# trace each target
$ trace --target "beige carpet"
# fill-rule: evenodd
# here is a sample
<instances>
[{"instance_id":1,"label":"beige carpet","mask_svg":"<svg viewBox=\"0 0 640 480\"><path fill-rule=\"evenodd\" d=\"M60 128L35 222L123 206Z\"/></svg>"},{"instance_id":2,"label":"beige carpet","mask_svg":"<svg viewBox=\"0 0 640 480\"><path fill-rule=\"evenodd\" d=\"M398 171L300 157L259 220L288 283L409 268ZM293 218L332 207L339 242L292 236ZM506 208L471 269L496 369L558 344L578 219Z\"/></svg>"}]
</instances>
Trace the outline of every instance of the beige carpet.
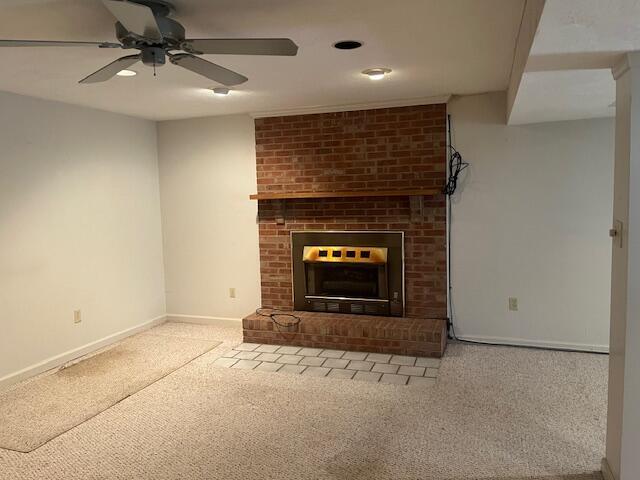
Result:
<instances>
[{"instance_id":1,"label":"beige carpet","mask_svg":"<svg viewBox=\"0 0 640 480\"><path fill-rule=\"evenodd\" d=\"M430 389L336 380L212 367L214 360L241 341L241 329L169 323L152 330L156 334L208 340L224 340L224 344L28 454L0 450L0 478L13 480L70 479L101 479L350 480L601 480L597 471L604 453L607 356L510 348L451 345L442 364L436 386Z\"/></svg>"},{"instance_id":2,"label":"beige carpet","mask_svg":"<svg viewBox=\"0 0 640 480\"><path fill-rule=\"evenodd\" d=\"M126 340L114 347L57 371L20 384L0 395L0 448L22 452L29 452L144 388L216 346L221 342L142 333Z\"/></svg>"}]
</instances>

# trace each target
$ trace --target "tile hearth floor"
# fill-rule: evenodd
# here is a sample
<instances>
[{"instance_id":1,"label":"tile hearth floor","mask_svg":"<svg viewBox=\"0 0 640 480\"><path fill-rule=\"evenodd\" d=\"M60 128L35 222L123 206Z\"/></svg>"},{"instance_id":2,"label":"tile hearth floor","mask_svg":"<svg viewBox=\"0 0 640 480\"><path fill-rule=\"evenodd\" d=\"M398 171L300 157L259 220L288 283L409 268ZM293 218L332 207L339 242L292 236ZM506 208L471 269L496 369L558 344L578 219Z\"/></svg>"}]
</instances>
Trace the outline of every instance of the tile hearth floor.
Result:
<instances>
[{"instance_id":1,"label":"tile hearth floor","mask_svg":"<svg viewBox=\"0 0 640 480\"><path fill-rule=\"evenodd\" d=\"M386 354L275 345L248 343L242 343L216 360L213 365L226 368L297 374L308 376L358 380L368 382L401 385L421 385L426 386L435 384L440 364L440 359Z\"/></svg>"}]
</instances>

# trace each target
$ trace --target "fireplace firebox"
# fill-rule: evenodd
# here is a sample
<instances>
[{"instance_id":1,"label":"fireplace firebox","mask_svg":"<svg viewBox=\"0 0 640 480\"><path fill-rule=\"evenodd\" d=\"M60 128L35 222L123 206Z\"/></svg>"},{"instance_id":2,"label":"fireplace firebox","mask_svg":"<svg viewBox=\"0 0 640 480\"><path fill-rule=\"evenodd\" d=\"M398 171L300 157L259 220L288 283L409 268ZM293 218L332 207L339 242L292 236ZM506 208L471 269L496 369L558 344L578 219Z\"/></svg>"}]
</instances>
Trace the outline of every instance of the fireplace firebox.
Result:
<instances>
[{"instance_id":1,"label":"fireplace firebox","mask_svg":"<svg viewBox=\"0 0 640 480\"><path fill-rule=\"evenodd\" d=\"M404 271L403 232L291 232L292 251L294 306L296 310L324 312L394 316L404 316Z\"/></svg>"}]
</instances>

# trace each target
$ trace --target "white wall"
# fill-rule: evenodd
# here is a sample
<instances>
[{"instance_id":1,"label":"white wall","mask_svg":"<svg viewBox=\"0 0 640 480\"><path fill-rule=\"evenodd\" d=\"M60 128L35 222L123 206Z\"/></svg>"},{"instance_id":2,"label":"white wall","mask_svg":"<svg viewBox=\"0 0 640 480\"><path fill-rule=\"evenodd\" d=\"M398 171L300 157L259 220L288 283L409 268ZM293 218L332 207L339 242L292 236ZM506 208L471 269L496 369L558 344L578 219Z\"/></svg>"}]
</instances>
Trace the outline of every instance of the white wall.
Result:
<instances>
[{"instance_id":1,"label":"white wall","mask_svg":"<svg viewBox=\"0 0 640 480\"><path fill-rule=\"evenodd\" d=\"M0 92L0 381L21 370L163 315L165 311L155 124L147 121ZM82 323L74 324L73 311L82 310Z\"/></svg>"},{"instance_id":2,"label":"white wall","mask_svg":"<svg viewBox=\"0 0 640 480\"><path fill-rule=\"evenodd\" d=\"M164 122L158 123L160 176L164 248L167 304L168 314L225 318L242 318L260 305L259 259L256 203L247 197L256 190L255 136L253 119L245 115L236 115ZM229 288L236 288L236 298L229 298Z\"/></svg>"},{"instance_id":3,"label":"white wall","mask_svg":"<svg viewBox=\"0 0 640 480\"><path fill-rule=\"evenodd\" d=\"M471 165L453 207L452 266L454 309L457 333L464 338L606 350L608 342L611 257L611 242L608 236L612 216L614 131L613 119L577 121L521 126L505 126L505 99L503 94L487 94L452 99L449 110L453 120L454 145ZM508 297L518 297L519 311L508 311Z\"/></svg>"}]
</instances>

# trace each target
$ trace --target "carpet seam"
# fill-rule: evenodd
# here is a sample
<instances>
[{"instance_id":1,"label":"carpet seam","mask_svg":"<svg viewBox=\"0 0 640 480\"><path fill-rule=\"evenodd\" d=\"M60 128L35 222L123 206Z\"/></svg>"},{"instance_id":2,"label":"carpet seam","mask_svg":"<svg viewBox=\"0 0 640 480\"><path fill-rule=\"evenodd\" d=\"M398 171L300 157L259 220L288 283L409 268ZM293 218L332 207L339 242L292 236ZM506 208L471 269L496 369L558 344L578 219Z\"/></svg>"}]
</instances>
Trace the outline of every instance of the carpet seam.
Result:
<instances>
[{"instance_id":1,"label":"carpet seam","mask_svg":"<svg viewBox=\"0 0 640 480\"><path fill-rule=\"evenodd\" d=\"M221 345L224 342L215 340L216 345L215 345L175 369L170 371L137 391L121 399L110 406L88 417L79 423L51 438L34 448L27 451L11 449L11 448L0 447L1 450L27 455L36 451L50 442L71 431L90 420L98 416L123 402L129 398L141 392L151 386L157 383L191 363ZM173 337L176 338L180 338L184 339L184 337ZM155 336L162 336L160 335L152 334ZM141 333L140 335L145 335L145 333Z\"/></svg>"}]
</instances>

